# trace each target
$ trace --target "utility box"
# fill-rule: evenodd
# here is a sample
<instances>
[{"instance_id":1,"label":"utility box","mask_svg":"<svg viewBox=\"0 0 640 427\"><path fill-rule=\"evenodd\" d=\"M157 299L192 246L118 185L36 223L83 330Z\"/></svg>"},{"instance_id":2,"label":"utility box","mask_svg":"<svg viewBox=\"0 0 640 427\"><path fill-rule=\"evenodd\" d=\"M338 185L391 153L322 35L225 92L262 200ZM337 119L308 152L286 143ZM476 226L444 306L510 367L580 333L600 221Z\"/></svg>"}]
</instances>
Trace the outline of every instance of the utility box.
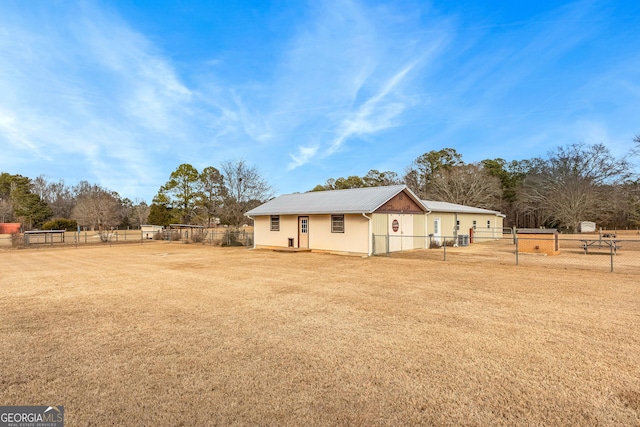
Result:
<instances>
[{"instance_id":1,"label":"utility box","mask_svg":"<svg viewBox=\"0 0 640 427\"><path fill-rule=\"evenodd\" d=\"M559 232L555 229L517 229L518 251L524 253L533 253L551 255L557 255L560 253L559 246Z\"/></svg>"}]
</instances>

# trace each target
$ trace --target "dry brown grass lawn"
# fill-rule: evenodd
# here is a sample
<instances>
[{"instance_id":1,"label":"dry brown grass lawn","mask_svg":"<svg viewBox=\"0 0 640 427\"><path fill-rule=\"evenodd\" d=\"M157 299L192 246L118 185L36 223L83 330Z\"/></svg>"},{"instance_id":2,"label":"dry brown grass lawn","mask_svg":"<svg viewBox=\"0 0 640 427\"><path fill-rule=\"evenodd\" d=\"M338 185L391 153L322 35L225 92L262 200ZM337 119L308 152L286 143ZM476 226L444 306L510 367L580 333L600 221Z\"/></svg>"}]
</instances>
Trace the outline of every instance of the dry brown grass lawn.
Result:
<instances>
[{"instance_id":1,"label":"dry brown grass lawn","mask_svg":"<svg viewBox=\"0 0 640 427\"><path fill-rule=\"evenodd\" d=\"M146 245L11 251L0 252L0 405L64 405L67 426L218 425L640 425L640 284L634 275L539 268L535 266L492 265L482 255L444 262L417 257L359 258L309 253L290 254L159 242Z\"/></svg>"}]
</instances>

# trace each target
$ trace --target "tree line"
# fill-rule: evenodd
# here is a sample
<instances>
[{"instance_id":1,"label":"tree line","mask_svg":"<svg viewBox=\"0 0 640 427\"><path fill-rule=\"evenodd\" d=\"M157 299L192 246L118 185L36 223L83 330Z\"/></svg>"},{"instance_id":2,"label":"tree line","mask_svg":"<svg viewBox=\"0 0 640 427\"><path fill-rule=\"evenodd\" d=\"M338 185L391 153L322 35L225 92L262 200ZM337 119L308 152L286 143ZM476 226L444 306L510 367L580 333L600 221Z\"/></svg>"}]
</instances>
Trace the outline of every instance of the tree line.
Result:
<instances>
[{"instance_id":1,"label":"tree line","mask_svg":"<svg viewBox=\"0 0 640 427\"><path fill-rule=\"evenodd\" d=\"M593 221L603 228L636 228L640 226L640 181L637 174L632 173L632 164L629 159L640 154L640 135L634 138L635 146L626 157L616 158L607 147L601 144L574 144L553 148L545 156L509 162L501 158L483 160L479 162L465 163L461 154L452 148L430 151L418 157L406 168L402 177L392 171L370 170L364 177L354 176L327 179L325 184L317 185L312 191L367 187L382 185L405 184L422 200L442 201L499 211L506 215L505 224L521 228L532 227L547 227L575 231L581 221Z\"/></svg>"},{"instance_id":2,"label":"tree line","mask_svg":"<svg viewBox=\"0 0 640 427\"><path fill-rule=\"evenodd\" d=\"M5 172L0 173L0 222L20 222L25 230L38 229L58 229L75 230L79 227L90 230L108 230L116 228L138 227L143 224L166 225L173 223L192 224L210 226L221 224L237 227L246 221L244 213L272 197L272 189L256 168L243 161L227 161L222 163L220 171L214 167L206 167L200 172L190 164L181 164L170 176L168 181L160 187L150 206L144 201L122 198L118 193L98 185L83 181L70 187L62 181L49 181L42 175L34 179Z\"/></svg>"},{"instance_id":3,"label":"tree line","mask_svg":"<svg viewBox=\"0 0 640 427\"><path fill-rule=\"evenodd\" d=\"M190 164L182 164L170 175L170 179L162 186L154 198L151 206L148 220L149 224L166 225L171 223L194 224L210 227L220 224L237 227L248 221L244 215L247 211L263 203L273 196L273 189L261 175L257 168L242 161L226 161L221 164L221 170L211 166L205 168L200 172Z\"/></svg>"},{"instance_id":4,"label":"tree line","mask_svg":"<svg viewBox=\"0 0 640 427\"><path fill-rule=\"evenodd\" d=\"M545 227L576 230L580 221L593 221L603 228L638 228L640 224L640 179L632 170L631 157L640 155L640 134L633 139L635 144L627 156L617 158L602 144L574 144L553 148L545 156L509 162L501 158L489 159L471 163L464 162L461 154L452 148L429 151L416 158L401 174L391 171L371 170L363 176L331 178L310 191L317 191L405 184L422 200L442 201L499 211L506 215L505 225L519 227ZM211 227L219 224L238 227L247 221L246 212L273 197L273 189L256 168L243 161L225 161L217 168L210 166L199 171L190 164L181 164L171 173L167 182L160 187L151 204L139 200L133 201L99 185L83 181L71 187L62 181L48 182L42 175L34 179L4 172L0 173L0 222L21 222L25 229L43 228L74 229L79 226L93 230L121 227L138 227L143 224L167 225L173 223L201 225Z\"/></svg>"}]
</instances>

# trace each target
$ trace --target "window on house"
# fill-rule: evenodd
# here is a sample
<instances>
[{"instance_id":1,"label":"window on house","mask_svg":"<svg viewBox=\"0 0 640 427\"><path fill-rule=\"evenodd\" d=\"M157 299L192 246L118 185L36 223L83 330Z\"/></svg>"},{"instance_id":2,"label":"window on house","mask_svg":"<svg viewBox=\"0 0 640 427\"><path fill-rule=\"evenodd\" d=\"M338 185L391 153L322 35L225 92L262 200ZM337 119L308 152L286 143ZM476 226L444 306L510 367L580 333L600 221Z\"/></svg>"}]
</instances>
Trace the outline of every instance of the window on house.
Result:
<instances>
[{"instance_id":1,"label":"window on house","mask_svg":"<svg viewBox=\"0 0 640 427\"><path fill-rule=\"evenodd\" d=\"M332 233L344 233L344 215L332 215L331 218L331 229Z\"/></svg>"},{"instance_id":2,"label":"window on house","mask_svg":"<svg viewBox=\"0 0 640 427\"><path fill-rule=\"evenodd\" d=\"M280 217L278 216L271 216L270 223L270 230L273 231L279 231L280 229Z\"/></svg>"},{"instance_id":3,"label":"window on house","mask_svg":"<svg viewBox=\"0 0 640 427\"><path fill-rule=\"evenodd\" d=\"M489 220L487 220L487 227L488 229L491 228L491 221Z\"/></svg>"},{"instance_id":4,"label":"window on house","mask_svg":"<svg viewBox=\"0 0 640 427\"><path fill-rule=\"evenodd\" d=\"M476 230L477 226L477 221L475 220L472 221L472 226L473 230Z\"/></svg>"},{"instance_id":5,"label":"window on house","mask_svg":"<svg viewBox=\"0 0 640 427\"><path fill-rule=\"evenodd\" d=\"M456 220L456 230L459 231L460 229L460 221L458 220Z\"/></svg>"}]
</instances>

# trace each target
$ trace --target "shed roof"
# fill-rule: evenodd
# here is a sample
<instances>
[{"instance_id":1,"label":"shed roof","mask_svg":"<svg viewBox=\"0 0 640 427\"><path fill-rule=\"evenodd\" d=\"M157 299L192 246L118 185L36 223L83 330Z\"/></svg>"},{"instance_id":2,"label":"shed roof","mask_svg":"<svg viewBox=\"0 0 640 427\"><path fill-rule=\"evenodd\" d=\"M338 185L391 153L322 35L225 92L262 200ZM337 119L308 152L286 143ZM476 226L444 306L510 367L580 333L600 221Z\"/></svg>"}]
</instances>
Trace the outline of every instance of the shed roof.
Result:
<instances>
[{"instance_id":1,"label":"shed roof","mask_svg":"<svg viewBox=\"0 0 640 427\"><path fill-rule=\"evenodd\" d=\"M415 194L403 184L393 186L373 187L289 194L279 196L247 212L246 216L301 214L310 214L371 213L375 211L392 198L403 191L407 194L425 211L427 210Z\"/></svg>"},{"instance_id":2,"label":"shed roof","mask_svg":"<svg viewBox=\"0 0 640 427\"><path fill-rule=\"evenodd\" d=\"M447 202L433 201L423 200L422 202L430 211L435 212L451 212L462 213L479 214L483 214L502 215L500 212L486 209L457 204Z\"/></svg>"}]
</instances>

